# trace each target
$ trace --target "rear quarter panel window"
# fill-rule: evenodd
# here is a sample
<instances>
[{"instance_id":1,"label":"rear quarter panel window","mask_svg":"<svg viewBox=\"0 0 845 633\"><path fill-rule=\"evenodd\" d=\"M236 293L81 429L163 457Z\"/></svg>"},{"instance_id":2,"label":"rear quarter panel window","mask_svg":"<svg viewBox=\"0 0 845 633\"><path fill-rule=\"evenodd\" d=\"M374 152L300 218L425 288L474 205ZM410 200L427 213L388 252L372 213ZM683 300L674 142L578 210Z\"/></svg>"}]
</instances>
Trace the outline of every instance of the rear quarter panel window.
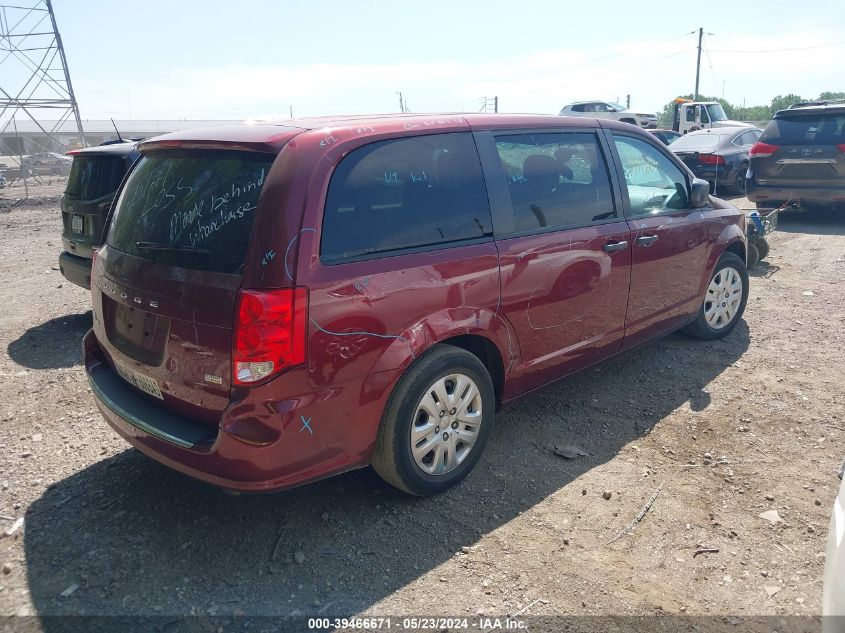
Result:
<instances>
[{"instance_id":1,"label":"rear quarter panel window","mask_svg":"<svg viewBox=\"0 0 845 633\"><path fill-rule=\"evenodd\" d=\"M261 190L275 156L255 153L204 150L190 151L169 150L152 153L142 157L128 178L116 205L107 240L111 247L142 258L176 266L232 274L241 273Z\"/></svg>"},{"instance_id":2,"label":"rear quarter panel window","mask_svg":"<svg viewBox=\"0 0 845 633\"><path fill-rule=\"evenodd\" d=\"M341 161L331 178L324 211L321 242L321 258L327 262L394 252L412 248L439 245L492 235L492 224L486 190L476 149L471 135L467 132L403 138L378 142L356 149Z\"/></svg>"}]
</instances>

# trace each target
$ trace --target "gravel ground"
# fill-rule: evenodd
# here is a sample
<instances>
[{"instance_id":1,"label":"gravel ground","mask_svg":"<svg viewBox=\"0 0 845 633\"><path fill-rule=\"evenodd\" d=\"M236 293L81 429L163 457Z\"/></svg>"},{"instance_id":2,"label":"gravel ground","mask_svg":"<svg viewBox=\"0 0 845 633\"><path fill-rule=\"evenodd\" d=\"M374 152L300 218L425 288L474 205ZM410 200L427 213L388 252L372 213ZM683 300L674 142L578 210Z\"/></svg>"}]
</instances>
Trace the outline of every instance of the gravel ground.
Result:
<instances>
[{"instance_id":1,"label":"gravel ground","mask_svg":"<svg viewBox=\"0 0 845 633\"><path fill-rule=\"evenodd\" d=\"M845 351L845 220L830 214L793 214L783 217L768 259L752 271L752 287L744 322L725 340L704 344L675 334L549 387L499 414L486 454L464 484L432 500L410 498L385 485L368 469L269 496L231 496L172 472L127 447L107 426L97 412L81 366L80 339L92 322L87 293L63 280L56 264L61 245L58 203L61 181L36 188L34 200L14 206L15 188L0 192L0 614L217 615L358 614L503 615L525 609L524 615L584 614L817 615L820 611L822 572L828 516L839 483L834 474L845 453L841 360ZM567 460L553 451L564 444L580 447L586 455ZM652 505L634 529L610 543L652 499Z\"/></svg>"}]
</instances>

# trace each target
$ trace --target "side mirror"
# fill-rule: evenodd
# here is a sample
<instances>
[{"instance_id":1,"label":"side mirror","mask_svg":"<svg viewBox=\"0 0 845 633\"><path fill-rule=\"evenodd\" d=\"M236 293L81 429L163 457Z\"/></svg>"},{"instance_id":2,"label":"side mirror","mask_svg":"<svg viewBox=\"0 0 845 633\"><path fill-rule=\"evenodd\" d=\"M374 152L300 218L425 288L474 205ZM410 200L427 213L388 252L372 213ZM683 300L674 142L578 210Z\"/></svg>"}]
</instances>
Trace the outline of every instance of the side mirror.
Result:
<instances>
[{"instance_id":1,"label":"side mirror","mask_svg":"<svg viewBox=\"0 0 845 633\"><path fill-rule=\"evenodd\" d=\"M690 203L692 208L699 208L709 205L710 186L708 182L698 178L694 178L692 182L690 198Z\"/></svg>"}]
</instances>

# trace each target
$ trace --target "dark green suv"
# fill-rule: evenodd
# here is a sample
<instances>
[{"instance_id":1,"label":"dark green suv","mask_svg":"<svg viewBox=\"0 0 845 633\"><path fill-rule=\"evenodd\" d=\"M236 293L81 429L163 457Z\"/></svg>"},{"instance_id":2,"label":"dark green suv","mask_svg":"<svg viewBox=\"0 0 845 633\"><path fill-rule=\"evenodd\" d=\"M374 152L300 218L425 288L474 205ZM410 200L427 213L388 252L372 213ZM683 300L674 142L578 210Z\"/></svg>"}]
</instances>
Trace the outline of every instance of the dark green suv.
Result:
<instances>
[{"instance_id":1,"label":"dark green suv","mask_svg":"<svg viewBox=\"0 0 845 633\"><path fill-rule=\"evenodd\" d=\"M63 227L63 251L59 258L60 270L64 277L75 284L90 290L92 251L101 244L104 223L112 201L124 175L139 155L136 142L119 142L68 152L73 159L66 189L61 200Z\"/></svg>"}]
</instances>

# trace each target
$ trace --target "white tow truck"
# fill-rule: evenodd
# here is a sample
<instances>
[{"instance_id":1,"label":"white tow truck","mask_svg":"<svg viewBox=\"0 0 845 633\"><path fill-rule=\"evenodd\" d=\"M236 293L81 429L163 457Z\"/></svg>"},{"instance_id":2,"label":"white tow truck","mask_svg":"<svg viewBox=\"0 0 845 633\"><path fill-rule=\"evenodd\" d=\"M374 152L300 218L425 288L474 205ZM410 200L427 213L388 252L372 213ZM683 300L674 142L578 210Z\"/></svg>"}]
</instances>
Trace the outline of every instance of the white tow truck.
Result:
<instances>
[{"instance_id":1,"label":"white tow truck","mask_svg":"<svg viewBox=\"0 0 845 633\"><path fill-rule=\"evenodd\" d=\"M695 101L683 98L676 98L674 102L673 115L673 129L680 134L685 134L692 131L703 129L723 127L754 127L752 125L728 119L721 104L715 101L709 102Z\"/></svg>"}]
</instances>

